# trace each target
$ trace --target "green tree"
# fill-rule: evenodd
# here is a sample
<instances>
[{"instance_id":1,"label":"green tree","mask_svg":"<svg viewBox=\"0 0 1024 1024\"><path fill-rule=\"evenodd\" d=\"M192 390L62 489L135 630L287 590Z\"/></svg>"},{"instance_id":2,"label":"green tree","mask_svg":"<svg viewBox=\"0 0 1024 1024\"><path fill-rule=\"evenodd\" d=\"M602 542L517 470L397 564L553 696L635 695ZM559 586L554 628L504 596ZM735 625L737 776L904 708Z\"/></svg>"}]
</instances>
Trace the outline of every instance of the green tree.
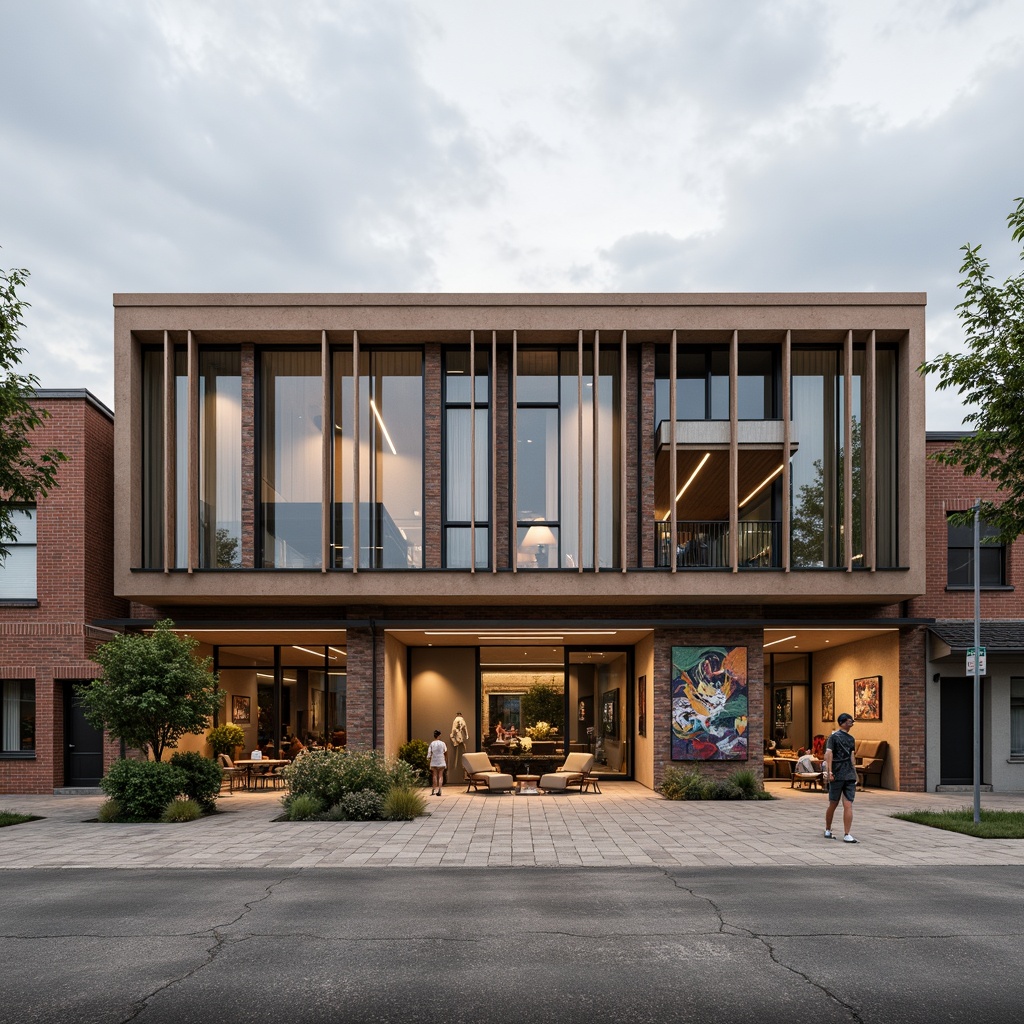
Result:
<instances>
[{"instance_id":1,"label":"green tree","mask_svg":"<svg viewBox=\"0 0 1024 1024\"><path fill-rule=\"evenodd\" d=\"M0 565L8 554L7 544L16 540L18 535L15 515L18 505L32 504L56 485L59 464L67 457L54 446L41 452L32 452L31 433L49 416L46 411L33 408L28 399L39 382L34 375L15 372L25 351L18 343L18 332L24 325L22 315L28 304L20 299L18 292L25 284L29 274L24 268L0 272Z\"/></svg>"},{"instance_id":2,"label":"green tree","mask_svg":"<svg viewBox=\"0 0 1024 1024\"><path fill-rule=\"evenodd\" d=\"M545 721L561 730L564 722L564 696L562 690L553 688L541 683L536 683L521 695L521 714L524 727L533 725L539 721Z\"/></svg>"},{"instance_id":3,"label":"green tree","mask_svg":"<svg viewBox=\"0 0 1024 1024\"><path fill-rule=\"evenodd\" d=\"M171 619L159 622L152 634L123 634L98 648L93 658L103 669L103 677L77 688L87 720L97 728L104 728L130 746L151 750L154 760L160 761L165 748L174 748L182 735L202 733L223 698L215 676L210 670L211 658L198 660L193 652L199 643L194 637L176 635Z\"/></svg>"},{"instance_id":4,"label":"green tree","mask_svg":"<svg viewBox=\"0 0 1024 1024\"><path fill-rule=\"evenodd\" d=\"M981 501L981 518L999 533L991 538L1009 544L1024 532L1024 271L998 285L991 276L988 262L981 254L981 245L964 245L960 287L963 298L956 308L965 333L966 351L944 354L921 364L920 373L938 375L937 390L954 389L973 410L964 415L964 424L974 432L931 456L941 464L961 467L965 476L979 476L997 483L1002 499ZM1007 220L1014 242L1024 241L1024 197L1019 197ZM953 519L963 526L974 520L968 511Z\"/></svg>"}]
</instances>

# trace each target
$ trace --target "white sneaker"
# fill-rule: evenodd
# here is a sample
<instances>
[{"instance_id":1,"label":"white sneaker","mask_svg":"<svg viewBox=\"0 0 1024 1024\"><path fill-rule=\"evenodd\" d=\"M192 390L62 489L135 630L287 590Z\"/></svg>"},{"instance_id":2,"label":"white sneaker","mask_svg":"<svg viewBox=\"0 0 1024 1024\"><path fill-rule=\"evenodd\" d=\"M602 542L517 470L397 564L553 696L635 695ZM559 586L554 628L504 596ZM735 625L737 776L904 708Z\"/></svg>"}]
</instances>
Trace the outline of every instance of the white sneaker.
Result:
<instances>
[{"instance_id":1,"label":"white sneaker","mask_svg":"<svg viewBox=\"0 0 1024 1024\"><path fill-rule=\"evenodd\" d=\"M845 834L843 841L846 843L857 843L858 841L850 834Z\"/></svg>"},{"instance_id":2,"label":"white sneaker","mask_svg":"<svg viewBox=\"0 0 1024 1024\"><path fill-rule=\"evenodd\" d=\"M824 832L824 838L829 839L834 839L835 837L831 830L825 829Z\"/></svg>"}]
</instances>

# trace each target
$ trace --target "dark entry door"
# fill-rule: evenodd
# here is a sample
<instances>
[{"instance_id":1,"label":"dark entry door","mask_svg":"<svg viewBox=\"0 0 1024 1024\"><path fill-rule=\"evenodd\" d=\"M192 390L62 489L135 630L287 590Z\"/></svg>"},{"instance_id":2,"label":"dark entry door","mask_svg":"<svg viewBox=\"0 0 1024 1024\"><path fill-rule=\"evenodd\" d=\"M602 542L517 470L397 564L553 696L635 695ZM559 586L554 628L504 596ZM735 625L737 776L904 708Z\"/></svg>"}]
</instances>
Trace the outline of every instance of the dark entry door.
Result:
<instances>
[{"instance_id":1,"label":"dark entry door","mask_svg":"<svg viewBox=\"0 0 1024 1024\"><path fill-rule=\"evenodd\" d=\"M88 723L75 697L73 684L68 684L65 694L65 785L71 787L97 787L103 774L103 733Z\"/></svg>"},{"instance_id":2,"label":"dark entry door","mask_svg":"<svg viewBox=\"0 0 1024 1024\"><path fill-rule=\"evenodd\" d=\"M940 699L941 703L940 720L940 782L944 785L973 785L973 746L974 726L973 703L973 679L961 677L942 677L941 682Z\"/></svg>"}]
</instances>

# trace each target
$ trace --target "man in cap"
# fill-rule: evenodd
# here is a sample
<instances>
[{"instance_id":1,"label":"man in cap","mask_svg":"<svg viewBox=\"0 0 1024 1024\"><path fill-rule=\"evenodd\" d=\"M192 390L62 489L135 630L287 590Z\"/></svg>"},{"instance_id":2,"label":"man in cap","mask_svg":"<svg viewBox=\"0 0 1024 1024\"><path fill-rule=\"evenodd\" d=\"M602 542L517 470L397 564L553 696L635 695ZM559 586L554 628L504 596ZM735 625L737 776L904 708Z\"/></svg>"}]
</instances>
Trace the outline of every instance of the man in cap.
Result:
<instances>
[{"instance_id":1,"label":"man in cap","mask_svg":"<svg viewBox=\"0 0 1024 1024\"><path fill-rule=\"evenodd\" d=\"M851 833L857 777L854 761L855 741L849 733L855 719L848 713L842 713L838 719L839 728L830 735L826 743L823 771L823 779L828 785L829 804L826 811L824 836L827 840L835 838L832 831L833 818L841 798L843 802L843 817L844 843L857 843Z\"/></svg>"}]
</instances>

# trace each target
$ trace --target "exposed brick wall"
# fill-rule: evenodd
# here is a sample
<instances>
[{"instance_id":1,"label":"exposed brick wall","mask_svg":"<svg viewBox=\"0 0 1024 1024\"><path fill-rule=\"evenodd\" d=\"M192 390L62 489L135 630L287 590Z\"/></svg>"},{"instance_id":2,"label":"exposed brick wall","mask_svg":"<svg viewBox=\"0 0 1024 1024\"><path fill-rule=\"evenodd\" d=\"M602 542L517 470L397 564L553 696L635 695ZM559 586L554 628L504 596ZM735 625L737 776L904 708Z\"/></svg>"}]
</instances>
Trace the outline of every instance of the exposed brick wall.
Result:
<instances>
[{"instance_id":1,"label":"exposed brick wall","mask_svg":"<svg viewBox=\"0 0 1024 1024\"><path fill-rule=\"evenodd\" d=\"M255 423L255 349L252 343L241 344L240 368L241 368L241 542L242 567L254 568L256 555L255 528L256 508Z\"/></svg>"},{"instance_id":2,"label":"exposed brick wall","mask_svg":"<svg viewBox=\"0 0 1024 1024\"><path fill-rule=\"evenodd\" d=\"M58 486L37 501L37 603L33 606L0 606L0 679L31 679L35 685L35 756L31 759L0 759L0 792L46 793L63 784L65 767L64 698L67 681L95 678L99 668L89 659L98 639L89 623L94 619L127 615L128 603L113 596L112 575L113 533L113 424L108 417L84 398L46 398L33 403L51 413L33 435L34 452L56 445L69 457L59 468Z\"/></svg>"},{"instance_id":3,"label":"exposed brick wall","mask_svg":"<svg viewBox=\"0 0 1024 1024\"><path fill-rule=\"evenodd\" d=\"M931 617L939 619L973 619L973 590L947 591L947 512L969 508L979 496L984 500L999 499L999 489L993 482L973 476L965 476L959 468L944 466L929 458L927 464L925 514L927 565L927 595L910 601L910 615L917 617ZM1024 618L1024 537L1008 547L1006 554L1006 581L1014 590L981 590L981 615L984 620L1004 620ZM925 447L929 455L948 447L948 443L929 440Z\"/></svg>"},{"instance_id":4,"label":"exposed brick wall","mask_svg":"<svg viewBox=\"0 0 1024 1024\"><path fill-rule=\"evenodd\" d=\"M441 346L436 343L425 344L423 391L424 411L423 468L424 504L421 514L425 567L435 569L442 566L441 553L442 468L441 464L442 432L441 390L442 382L441 359Z\"/></svg>"},{"instance_id":5,"label":"exposed brick wall","mask_svg":"<svg viewBox=\"0 0 1024 1024\"><path fill-rule=\"evenodd\" d=\"M926 629L918 628L901 631L899 650L899 789L906 792L920 792L926 789L925 645Z\"/></svg>"},{"instance_id":6,"label":"exposed brick wall","mask_svg":"<svg viewBox=\"0 0 1024 1024\"><path fill-rule=\"evenodd\" d=\"M724 778L739 768L748 768L763 779L764 695L763 662L763 633L758 627L747 630L708 629L657 629L654 638L654 692L650 720L653 724L654 744L654 777L655 789L661 784L666 768L673 764L688 765L699 763L701 770L710 776ZM671 730L672 718L671 695L671 649L675 646L704 646L743 646L747 648L748 729L747 733L749 757L747 761L671 762Z\"/></svg>"},{"instance_id":7,"label":"exposed brick wall","mask_svg":"<svg viewBox=\"0 0 1024 1024\"><path fill-rule=\"evenodd\" d=\"M640 437L641 441L640 462L641 485L640 500L640 525L641 549L638 564L644 567L653 567L655 563L655 525L654 501L655 449L654 423L655 409L655 355L653 343L643 343L640 359Z\"/></svg>"}]
</instances>

